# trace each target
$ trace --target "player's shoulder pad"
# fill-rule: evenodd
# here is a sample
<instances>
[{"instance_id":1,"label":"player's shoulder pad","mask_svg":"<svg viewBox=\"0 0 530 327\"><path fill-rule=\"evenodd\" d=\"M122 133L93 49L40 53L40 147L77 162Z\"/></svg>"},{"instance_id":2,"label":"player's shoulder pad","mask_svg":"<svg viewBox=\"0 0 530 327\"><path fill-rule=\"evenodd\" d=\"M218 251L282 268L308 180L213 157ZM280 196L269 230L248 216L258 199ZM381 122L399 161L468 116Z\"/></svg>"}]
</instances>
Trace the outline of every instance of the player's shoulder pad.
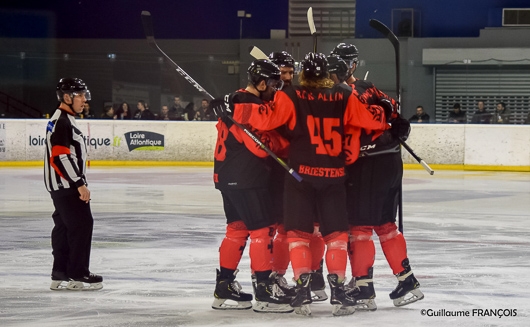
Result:
<instances>
[{"instance_id":1,"label":"player's shoulder pad","mask_svg":"<svg viewBox=\"0 0 530 327\"><path fill-rule=\"evenodd\" d=\"M352 87L349 85L344 83L341 83L337 84L332 88L337 89L345 93L351 93L352 91Z\"/></svg>"},{"instance_id":2,"label":"player's shoulder pad","mask_svg":"<svg viewBox=\"0 0 530 327\"><path fill-rule=\"evenodd\" d=\"M357 79L354 83L353 85L358 88L367 89L374 87L374 84L371 82L367 80L363 80Z\"/></svg>"},{"instance_id":3,"label":"player's shoulder pad","mask_svg":"<svg viewBox=\"0 0 530 327\"><path fill-rule=\"evenodd\" d=\"M230 96L233 103L251 103L262 104L263 102L260 98L253 94L249 92L243 90L239 90L229 95Z\"/></svg>"}]
</instances>

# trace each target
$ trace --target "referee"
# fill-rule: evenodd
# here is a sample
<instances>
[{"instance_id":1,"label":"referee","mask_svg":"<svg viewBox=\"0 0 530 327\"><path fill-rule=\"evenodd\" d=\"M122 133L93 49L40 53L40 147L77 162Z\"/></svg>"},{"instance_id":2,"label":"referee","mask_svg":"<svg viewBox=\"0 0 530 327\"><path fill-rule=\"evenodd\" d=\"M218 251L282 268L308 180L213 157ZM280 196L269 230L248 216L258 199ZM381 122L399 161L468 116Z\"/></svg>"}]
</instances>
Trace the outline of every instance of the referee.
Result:
<instances>
[{"instance_id":1,"label":"referee","mask_svg":"<svg viewBox=\"0 0 530 327\"><path fill-rule=\"evenodd\" d=\"M52 215L54 226L51 236L52 252L54 259L51 277L52 281L50 289L55 290L97 290L102 288L102 277L90 273L89 268L93 226L93 219L90 208L90 193L85 179L87 151L83 136L76 124L75 115L81 113L86 102L90 100L90 93L86 85L80 78L62 78L57 85L57 96L60 103L47 125L46 132L46 151L44 161L44 177L46 188L50 193L55 209Z\"/></svg>"}]
</instances>

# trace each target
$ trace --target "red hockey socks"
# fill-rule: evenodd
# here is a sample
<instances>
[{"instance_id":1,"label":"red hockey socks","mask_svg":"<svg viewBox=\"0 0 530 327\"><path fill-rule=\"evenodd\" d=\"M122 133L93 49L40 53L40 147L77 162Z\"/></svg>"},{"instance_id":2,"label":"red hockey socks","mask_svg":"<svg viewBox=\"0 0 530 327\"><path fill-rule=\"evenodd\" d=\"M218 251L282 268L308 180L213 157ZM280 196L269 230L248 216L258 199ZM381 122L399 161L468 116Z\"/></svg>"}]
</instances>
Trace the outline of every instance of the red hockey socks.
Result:
<instances>
[{"instance_id":1,"label":"red hockey socks","mask_svg":"<svg viewBox=\"0 0 530 327\"><path fill-rule=\"evenodd\" d=\"M272 270L283 276L286 272L290 261L289 248L289 244L287 238L287 234L284 228L283 224L278 225L276 237L274 238L273 245L273 253Z\"/></svg>"},{"instance_id":2,"label":"red hockey socks","mask_svg":"<svg viewBox=\"0 0 530 327\"><path fill-rule=\"evenodd\" d=\"M329 274L337 274L340 282L345 279L345 275L347 263L348 255L347 251L348 239L348 232L335 232L324 237L324 242L325 240L327 248L326 255L326 264Z\"/></svg>"},{"instance_id":3,"label":"red hockey socks","mask_svg":"<svg viewBox=\"0 0 530 327\"><path fill-rule=\"evenodd\" d=\"M403 260L407 258L406 242L402 234L397 230L397 226L393 223L386 223L388 224L381 225L374 228L379 237L380 242L387 261L389 264L395 276L400 273L404 270L402 264Z\"/></svg>"},{"instance_id":4,"label":"red hockey socks","mask_svg":"<svg viewBox=\"0 0 530 327\"><path fill-rule=\"evenodd\" d=\"M368 276L368 269L372 267L375 261L375 246L373 240L372 241L373 226L352 226L350 229L350 250L349 255L352 274L353 277Z\"/></svg>"},{"instance_id":5,"label":"red hockey socks","mask_svg":"<svg viewBox=\"0 0 530 327\"><path fill-rule=\"evenodd\" d=\"M276 229L272 226L268 226L260 229L250 231L250 245L249 254L251 262L251 269L253 272L272 271L272 260L273 238Z\"/></svg>"},{"instance_id":6,"label":"red hockey socks","mask_svg":"<svg viewBox=\"0 0 530 327\"><path fill-rule=\"evenodd\" d=\"M311 269L312 258L311 251L309 246L312 234L299 231L288 231L287 234L289 244L289 248L290 258L295 280L298 280L301 274L310 273Z\"/></svg>"},{"instance_id":7,"label":"red hockey socks","mask_svg":"<svg viewBox=\"0 0 530 327\"><path fill-rule=\"evenodd\" d=\"M249 233L244 223L240 221L234 222L227 225L225 237L222 242L219 249L220 265L222 267L233 270L236 270L241 259L243 252L245 248Z\"/></svg>"}]
</instances>

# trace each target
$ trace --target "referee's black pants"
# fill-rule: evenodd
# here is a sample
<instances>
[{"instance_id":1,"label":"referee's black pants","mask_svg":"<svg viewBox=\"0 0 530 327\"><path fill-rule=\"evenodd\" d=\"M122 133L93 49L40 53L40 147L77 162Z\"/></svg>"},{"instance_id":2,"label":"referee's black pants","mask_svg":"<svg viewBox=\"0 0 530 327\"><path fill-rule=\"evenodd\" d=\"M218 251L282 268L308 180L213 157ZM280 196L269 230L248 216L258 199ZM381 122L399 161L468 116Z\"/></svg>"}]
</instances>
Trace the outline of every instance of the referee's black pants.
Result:
<instances>
[{"instance_id":1,"label":"referee's black pants","mask_svg":"<svg viewBox=\"0 0 530 327\"><path fill-rule=\"evenodd\" d=\"M90 273L89 268L93 226L93 219L90 208L90 204L79 199L79 194L73 194L59 197L52 197L55 210L52 216L55 225L51 234L52 253L54 258L53 270L64 272L69 278L76 278L86 276Z\"/></svg>"}]
</instances>

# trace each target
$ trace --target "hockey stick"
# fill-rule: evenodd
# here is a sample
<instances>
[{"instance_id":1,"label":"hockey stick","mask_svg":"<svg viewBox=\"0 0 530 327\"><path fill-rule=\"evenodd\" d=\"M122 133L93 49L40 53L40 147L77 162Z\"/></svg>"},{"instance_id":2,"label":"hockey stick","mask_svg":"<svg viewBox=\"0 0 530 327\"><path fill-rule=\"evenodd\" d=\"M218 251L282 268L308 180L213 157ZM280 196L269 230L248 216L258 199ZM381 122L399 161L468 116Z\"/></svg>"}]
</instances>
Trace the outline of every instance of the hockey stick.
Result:
<instances>
[{"instance_id":1,"label":"hockey stick","mask_svg":"<svg viewBox=\"0 0 530 327\"><path fill-rule=\"evenodd\" d=\"M402 141L401 142L402 146L405 147L405 148L409 153L415 159L423 166L425 170L429 172L430 176L434 174L434 171L430 168L428 164L415 154L412 149L408 146L408 144Z\"/></svg>"},{"instance_id":2,"label":"hockey stick","mask_svg":"<svg viewBox=\"0 0 530 327\"><path fill-rule=\"evenodd\" d=\"M387 37L393 45L395 53L396 75L396 90L397 94L398 102L401 103L400 76L400 44L398 39L394 33L385 25L381 22L372 18L369 22L370 26L378 31ZM417 162L421 164L424 169L432 176L435 172L430 168L428 164L415 154L405 141L401 140L399 141L403 146L413 157ZM401 109L397 112L401 113Z\"/></svg>"},{"instance_id":3,"label":"hockey stick","mask_svg":"<svg viewBox=\"0 0 530 327\"><path fill-rule=\"evenodd\" d=\"M369 24L370 26L378 31L388 38L392 44L394 48L395 54L396 83L396 87L398 102L401 103L400 80L400 44L398 39L392 31L385 25L379 21L374 19L370 19Z\"/></svg>"},{"instance_id":4,"label":"hockey stick","mask_svg":"<svg viewBox=\"0 0 530 327\"><path fill-rule=\"evenodd\" d=\"M251 46L250 45L249 50L250 55L256 59L260 60L261 59L269 59L268 57L262 50L255 46Z\"/></svg>"},{"instance_id":5,"label":"hockey stick","mask_svg":"<svg viewBox=\"0 0 530 327\"><path fill-rule=\"evenodd\" d=\"M400 83L400 46L399 41L389 28L379 21L374 19L369 20L369 25L387 37L393 45L395 53L396 71L396 89L399 106L398 109L398 113L401 113L401 109L400 104L401 104ZM403 234L403 198L402 183L400 183L399 191L398 206L398 230ZM400 139L400 143L403 144L406 143ZM406 150L410 149L407 144Z\"/></svg>"},{"instance_id":6,"label":"hockey stick","mask_svg":"<svg viewBox=\"0 0 530 327\"><path fill-rule=\"evenodd\" d=\"M211 99L215 98L209 93L189 75L183 70L163 51L159 47L155 40L151 14L147 11L142 11L141 16L144 31L148 44L152 47L167 60L170 65L182 76L200 92ZM298 181L302 181L302 177L295 171L291 168L281 159L277 156L249 130L243 125L237 122L231 116L227 116L235 125L243 130L259 147L265 151L285 169Z\"/></svg>"},{"instance_id":7,"label":"hockey stick","mask_svg":"<svg viewBox=\"0 0 530 327\"><path fill-rule=\"evenodd\" d=\"M314 23L312 6L311 8L310 6L307 12L307 18L311 35L313 36L313 52L316 53L317 53L317 37L315 24Z\"/></svg>"}]
</instances>

